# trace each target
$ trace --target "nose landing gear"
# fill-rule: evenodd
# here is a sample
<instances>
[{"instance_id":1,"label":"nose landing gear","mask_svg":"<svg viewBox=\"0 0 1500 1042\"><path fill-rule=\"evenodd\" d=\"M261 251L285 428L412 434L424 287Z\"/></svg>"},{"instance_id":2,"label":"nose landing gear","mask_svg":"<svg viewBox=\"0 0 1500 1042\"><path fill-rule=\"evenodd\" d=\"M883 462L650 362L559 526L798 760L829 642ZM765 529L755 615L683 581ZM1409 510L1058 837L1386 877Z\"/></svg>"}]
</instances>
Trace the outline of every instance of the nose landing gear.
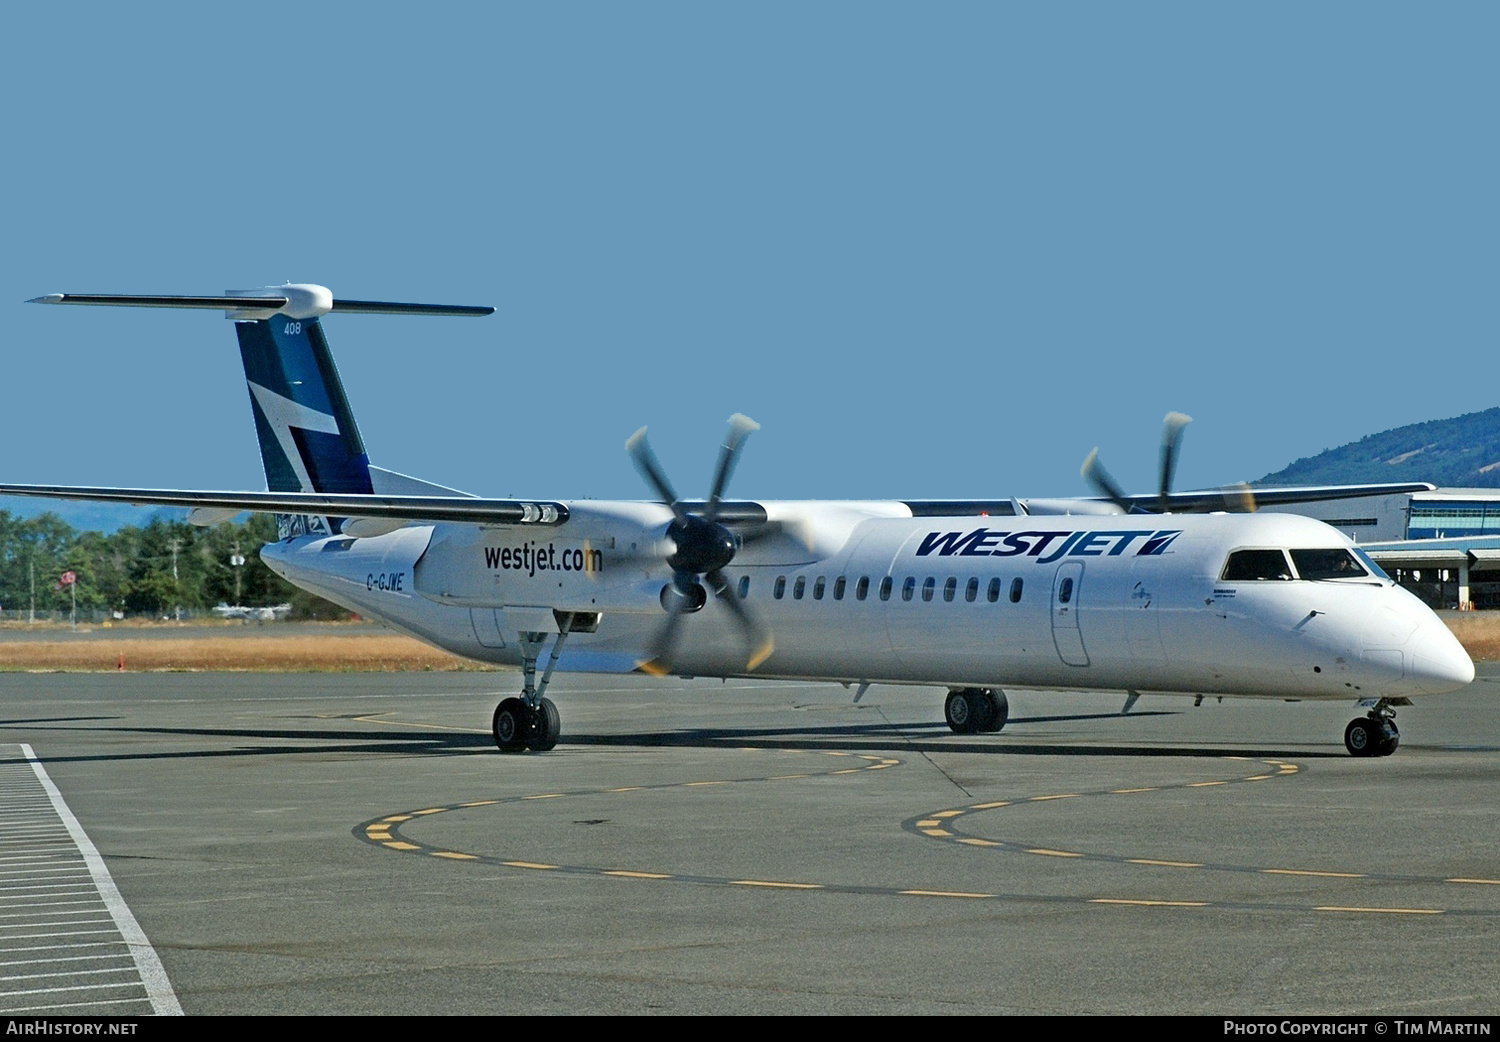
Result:
<instances>
[{"instance_id":1,"label":"nose landing gear","mask_svg":"<svg viewBox=\"0 0 1500 1042\"><path fill-rule=\"evenodd\" d=\"M1345 745L1350 754L1356 757L1381 757L1391 755L1399 745L1399 731L1394 720L1394 713L1386 700L1381 699L1371 709L1368 715L1354 719L1347 726L1345 732Z\"/></svg>"}]
</instances>

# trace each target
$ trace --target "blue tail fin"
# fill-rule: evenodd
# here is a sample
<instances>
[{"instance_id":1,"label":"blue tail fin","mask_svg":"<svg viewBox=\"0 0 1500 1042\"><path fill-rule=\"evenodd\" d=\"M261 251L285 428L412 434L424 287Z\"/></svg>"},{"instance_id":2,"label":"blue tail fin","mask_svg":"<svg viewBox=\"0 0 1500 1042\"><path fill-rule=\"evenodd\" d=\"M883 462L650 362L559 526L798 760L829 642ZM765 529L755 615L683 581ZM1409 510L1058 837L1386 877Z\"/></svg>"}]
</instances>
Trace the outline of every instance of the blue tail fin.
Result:
<instances>
[{"instance_id":1,"label":"blue tail fin","mask_svg":"<svg viewBox=\"0 0 1500 1042\"><path fill-rule=\"evenodd\" d=\"M373 491L368 458L323 331L317 318L295 319L278 314L262 319L235 323L269 490L367 494Z\"/></svg>"}]
</instances>

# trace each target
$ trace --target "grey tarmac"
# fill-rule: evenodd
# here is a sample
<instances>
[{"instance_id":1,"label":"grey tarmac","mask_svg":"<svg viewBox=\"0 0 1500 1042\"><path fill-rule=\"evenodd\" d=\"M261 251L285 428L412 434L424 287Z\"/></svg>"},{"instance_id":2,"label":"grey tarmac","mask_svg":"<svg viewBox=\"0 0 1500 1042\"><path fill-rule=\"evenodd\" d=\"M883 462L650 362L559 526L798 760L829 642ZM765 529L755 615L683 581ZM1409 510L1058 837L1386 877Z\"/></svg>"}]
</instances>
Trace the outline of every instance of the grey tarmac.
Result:
<instances>
[{"instance_id":1,"label":"grey tarmac","mask_svg":"<svg viewBox=\"0 0 1500 1042\"><path fill-rule=\"evenodd\" d=\"M1399 711L1403 746L1389 759L1352 760L1341 747L1352 704L1142 698L1127 717L1110 697L1012 691L1009 724L1000 734L957 737L942 723L941 690L874 686L859 702L842 686L558 675L551 692L563 714L563 740L551 754L500 755L487 732L494 703L519 688L518 674L4 674L0 742L30 744L100 853L188 1014L1110 1013L1427 1015L1500 1013L1500 667L1483 664L1472 688Z\"/></svg>"}]
</instances>

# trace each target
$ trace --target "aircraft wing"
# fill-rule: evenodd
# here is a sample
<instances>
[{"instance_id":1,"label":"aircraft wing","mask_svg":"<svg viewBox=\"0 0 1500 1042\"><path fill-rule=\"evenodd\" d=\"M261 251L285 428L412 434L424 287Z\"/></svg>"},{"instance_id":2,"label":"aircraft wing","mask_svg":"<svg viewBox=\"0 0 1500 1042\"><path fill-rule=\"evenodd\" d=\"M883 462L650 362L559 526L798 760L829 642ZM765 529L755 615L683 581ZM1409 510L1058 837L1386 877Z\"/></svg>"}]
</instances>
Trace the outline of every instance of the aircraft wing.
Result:
<instances>
[{"instance_id":1,"label":"aircraft wing","mask_svg":"<svg viewBox=\"0 0 1500 1042\"><path fill-rule=\"evenodd\" d=\"M242 511L430 522L451 521L481 523L558 525L569 518L566 506L558 502L490 499L467 497L374 495L301 492L200 491L73 486L2 484L0 495L187 507L224 519Z\"/></svg>"},{"instance_id":2,"label":"aircraft wing","mask_svg":"<svg viewBox=\"0 0 1500 1042\"><path fill-rule=\"evenodd\" d=\"M914 516L960 516L980 514L991 516L1081 514L1250 512L1259 508L1340 499L1435 491L1436 485L1420 482L1385 483L1267 488L1242 485L1195 491L1167 493L1165 511L1161 493L1122 495L1114 499L1102 497L1050 498L1025 498L1013 500L904 500Z\"/></svg>"},{"instance_id":3,"label":"aircraft wing","mask_svg":"<svg viewBox=\"0 0 1500 1042\"><path fill-rule=\"evenodd\" d=\"M568 507L558 502L491 499L461 496L382 495L293 492L202 491L76 486L0 484L0 495L185 507L220 521L243 511L378 519L392 521L558 525L568 519ZM1168 512L1199 513L1218 511L1247 512L1262 507L1337 499L1432 491L1437 487L1423 482L1264 488L1245 486L1168 494ZM1108 498L1079 498L1050 500L935 500L905 501L914 516L1013 515L1021 511L1044 514L1119 510ZM765 523L765 508L754 502L722 501L720 513L726 523ZM1123 495L1118 502L1135 512L1162 513L1160 494Z\"/></svg>"},{"instance_id":4,"label":"aircraft wing","mask_svg":"<svg viewBox=\"0 0 1500 1042\"><path fill-rule=\"evenodd\" d=\"M1434 491L1437 486L1424 482L1383 483L1269 488L1241 485L1209 490L1168 493L1169 512L1191 513L1221 511L1247 511L1267 506L1276 506L1339 499ZM1141 508L1155 511L1160 509L1160 494L1126 496Z\"/></svg>"}]
</instances>

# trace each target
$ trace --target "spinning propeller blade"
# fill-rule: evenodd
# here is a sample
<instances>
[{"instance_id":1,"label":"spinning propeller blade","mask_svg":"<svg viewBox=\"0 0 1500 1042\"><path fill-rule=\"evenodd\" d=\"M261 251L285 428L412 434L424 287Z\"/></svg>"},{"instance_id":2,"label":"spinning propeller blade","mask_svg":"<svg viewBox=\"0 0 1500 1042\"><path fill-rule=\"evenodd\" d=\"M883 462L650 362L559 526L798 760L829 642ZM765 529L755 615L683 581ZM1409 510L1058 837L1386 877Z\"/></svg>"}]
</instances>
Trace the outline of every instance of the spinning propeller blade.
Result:
<instances>
[{"instance_id":1,"label":"spinning propeller blade","mask_svg":"<svg viewBox=\"0 0 1500 1042\"><path fill-rule=\"evenodd\" d=\"M1169 513L1176 501L1186 498L1187 504L1177 501L1178 509L1201 510L1206 508L1198 504L1198 496L1175 497L1172 490L1184 429L1193 419L1174 410L1165 416L1161 443L1158 491L1155 499L1154 512ZM1128 496L1099 461L1097 447L1088 455L1080 473L1101 497L1109 500L1126 513L1152 513L1153 505L1148 496ZM1226 509L1251 512L1256 509L1255 499L1248 486L1242 486L1238 489L1226 489L1223 494Z\"/></svg>"},{"instance_id":2,"label":"spinning propeller blade","mask_svg":"<svg viewBox=\"0 0 1500 1042\"><path fill-rule=\"evenodd\" d=\"M1160 460L1159 509L1166 513L1170 504L1170 496L1183 430L1193 420L1184 414L1173 411L1165 415Z\"/></svg>"},{"instance_id":3,"label":"spinning propeller blade","mask_svg":"<svg viewBox=\"0 0 1500 1042\"><path fill-rule=\"evenodd\" d=\"M1096 447L1087 457L1080 471L1081 475L1100 495L1113 501L1124 513L1132 512L1132 505L1121 488L1098 460L1098 448Z\"/></svg>"},{"instance_id":4,"label":"spinning propeller blade","mask_svg":"<svg viewBox=\"0 0 1500 1042\"><path fill-rule=\"evenodd\" d=\"M684 616L698 610L707 601L702 582L730 612L745 637L748 649L746 669L754 669L771 654L774 644L768 630L734 592L723 569L731 563L742 541L718 519L721 501L746 440L760 425L738 412L730 418L728 432L722 444L707 504L702 513L691 513L681 501L647 440L644 426L626 442L626 449L640 474L675 516L665 533L675 549L664 559L674 572L671 585L663 590L663 605L669 616L648 647L648 658L638 667L649 674L662 675L671 672L671 662Z\"/></svg>"}]
</instances>

